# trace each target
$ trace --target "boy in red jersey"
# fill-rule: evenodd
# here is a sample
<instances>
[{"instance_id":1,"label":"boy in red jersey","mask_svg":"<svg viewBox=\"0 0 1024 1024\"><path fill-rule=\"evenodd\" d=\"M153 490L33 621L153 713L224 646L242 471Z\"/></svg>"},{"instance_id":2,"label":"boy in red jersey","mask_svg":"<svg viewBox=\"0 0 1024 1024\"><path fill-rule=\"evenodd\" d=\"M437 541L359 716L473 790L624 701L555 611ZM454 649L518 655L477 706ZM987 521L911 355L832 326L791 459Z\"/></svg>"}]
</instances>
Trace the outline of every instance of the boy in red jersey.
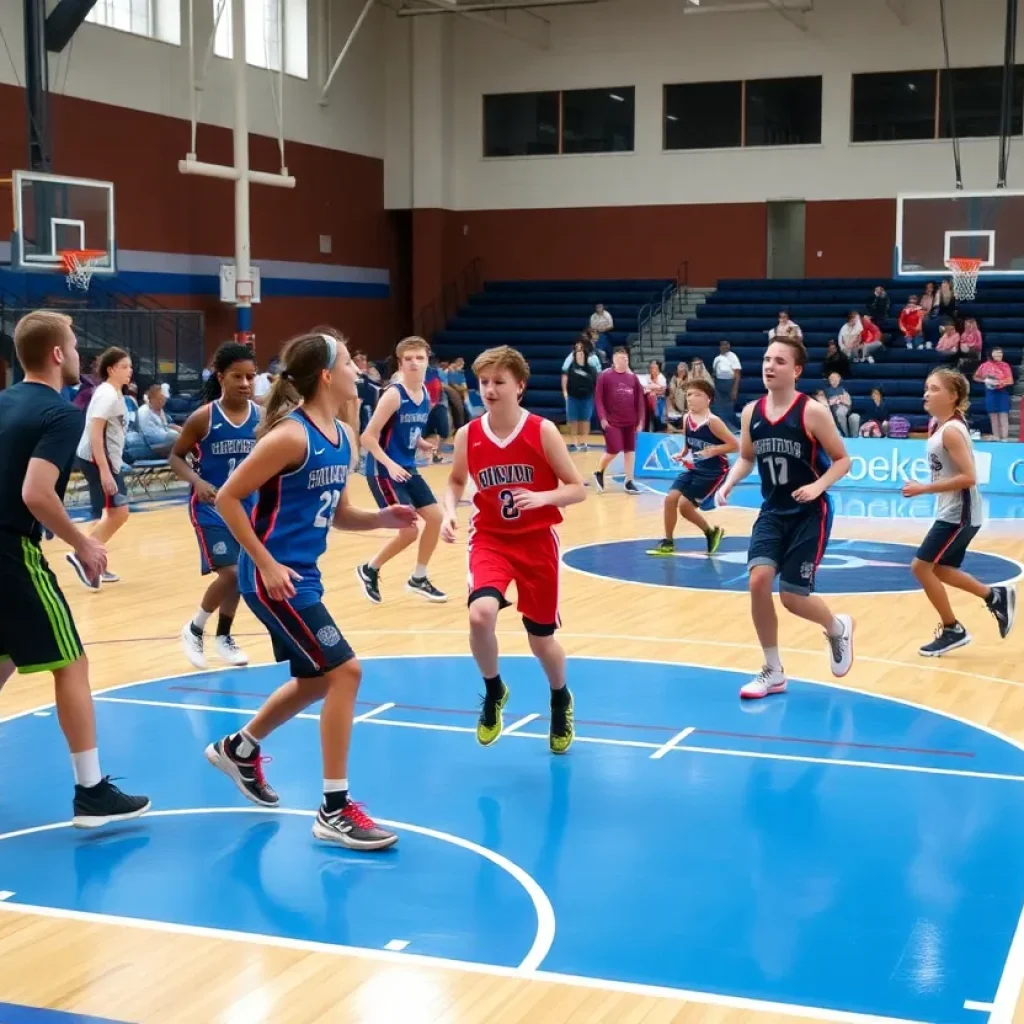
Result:
<instances>
[{"instance_id":1,"label":"boy in red jersey","mask_svg":"<svg viewBox=\"0 0 1024 1024\"><path fill-rule=\"evenodd\" d=\"M486 686L477 728L478 743L485 746L495 743L503 729L502 713L510 694L499 673L496 628L498 612L511 603L504 597L511 582L516 582L518 605L532 650L543 667L551 688L550 750L565 754L573 740L573 700L565 682L566 654L554 635L559 624L558 607L559 546L554 526L562 520L561 508L586 500L585 487L555 424L519 407L529 374L528 363L518 351L503 345L483 352L472 365L487 412L457 431L454 447L454 463L443 500L442 539L454 543L457 527L457 508L470 475L476 488L469 540L469 588L470 646Z\"/></svg>"}]
</instances>

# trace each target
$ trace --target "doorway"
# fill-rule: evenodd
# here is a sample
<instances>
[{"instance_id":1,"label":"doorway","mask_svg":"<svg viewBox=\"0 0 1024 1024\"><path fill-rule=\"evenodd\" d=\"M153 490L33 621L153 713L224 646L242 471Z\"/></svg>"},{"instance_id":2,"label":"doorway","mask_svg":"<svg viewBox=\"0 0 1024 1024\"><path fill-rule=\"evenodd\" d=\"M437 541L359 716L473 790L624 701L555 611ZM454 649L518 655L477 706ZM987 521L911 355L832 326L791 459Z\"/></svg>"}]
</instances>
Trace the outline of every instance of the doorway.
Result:
<instances>
[{"instance_id":1,"label":"doorway","mask_svg":"<svg viewBox=\"0 0 1024 1024\"><path fill-rule=\"evenodd\" d=\"M789 201L768 201L767 206L767 278L803 278L805 274L806 203L802 200Z\"/></svg>"}]
</instances>

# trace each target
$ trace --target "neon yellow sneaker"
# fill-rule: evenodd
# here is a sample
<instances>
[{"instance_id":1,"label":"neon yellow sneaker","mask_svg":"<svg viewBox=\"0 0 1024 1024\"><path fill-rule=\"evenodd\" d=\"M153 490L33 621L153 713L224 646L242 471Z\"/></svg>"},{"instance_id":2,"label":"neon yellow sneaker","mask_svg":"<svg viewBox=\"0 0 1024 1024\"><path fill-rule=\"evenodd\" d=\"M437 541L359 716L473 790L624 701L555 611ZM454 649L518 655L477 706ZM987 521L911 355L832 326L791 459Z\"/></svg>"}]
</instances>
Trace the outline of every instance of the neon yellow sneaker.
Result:
<instances>
[{"instance_id":1,"label":"neon yellow sneaker","mask_svg":"<svg viewBox=\"0 0 1024 1024\"><path fill-rule=\"evenodd\" d=\"M646 554L650 556L661 557L672 557L676 554L673 541L665 539L660 542L655 548L646 550Z\"/></svg>"},{"instance_id":2,"label":"neon yellow sneaker","mask_svg":"<svg viewBox=\"0 0 1024 1024\"><path fill-rule=\"evenodd\" d=\"M716 553L724 536L724 530L718 526L712 528L706 536L707 540L707 552L710 556Z\"/></svg>"},{"instance_id":3,"label":"neon yellow sneaker","mask_svg":"<svg viewBox=\"0 0 1024 1024\"><path fill-rule=\"evenodd\" d=\"M501 735L503 728L503 722L502 711L507 703L510 693L508 687L503 684L503 695L497 700L493 700L485 695L482 699L481 710L477 726L477 740L483 746L492 745Z\"/></svg>"},{"instance_id":4,"label":"neon yellow sneaker","mask_svg":"<svg viewBox=\"0 0 1024 1024\"><path fill-rule=\"evenodd\" d=\"M563 754L567 752L572 744L574 737L574 701L570 691L568 702L563 706L552 703L549 736L549 746L552 753Z\"/></svg>"}]
</instances>

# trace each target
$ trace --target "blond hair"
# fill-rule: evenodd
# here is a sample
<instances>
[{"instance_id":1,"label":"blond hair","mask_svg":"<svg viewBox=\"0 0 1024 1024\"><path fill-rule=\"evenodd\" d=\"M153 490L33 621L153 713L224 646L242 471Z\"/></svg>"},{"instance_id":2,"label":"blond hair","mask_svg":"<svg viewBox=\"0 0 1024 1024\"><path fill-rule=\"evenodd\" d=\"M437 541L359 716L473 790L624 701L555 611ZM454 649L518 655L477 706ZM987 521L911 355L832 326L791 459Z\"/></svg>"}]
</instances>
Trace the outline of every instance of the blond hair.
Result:
<instances>
[{"instance_id":1,"label":"blond hair","mask_svg":"<svg viewBox=\"0 0 1024 1024\"><path fill-rule=\"evenodd\" d=\"M956 401L955 414L962 419L966 419L966 415L970 406L970 386L965 376L955 369L948 367L940 367L935 369L929 374L929 378L934 377L939 378L947 390L955 396Z\"/></svg>"},{"instance_id":2,"label":"blond hair","mask_svg":"<svg viewBox=\"0 0 1024 1024\"><path fill-rule=\"evenodd\" d=\"M401 340L396 347L395 352L396 357L400 362L405 353L410 351L423 350L429 355L431 351L429 344L424 338L417 336L410 336Z\"/></svg>"},{"instance_id":3,"label":"blond hair","mask_svg":"<svg viewBox=\"0 0 1024 1024\"><path fill-rule=\"evenodd\" d=\"M494 369L503 370L509 373L520 383L525 385L529 379L530 373L529 364L519 351L507 345L489 349L480 354L474 361L472 369L477 378L484 369Z\"/></svg>"},{"instance_id":4,"label":"blond hair","mask_svg":"<svg viewBox=\"0 0 1024 1024\"><path fill-rule=\"evenodd\" d=\"M14 331L14 343L18 359L26 372L36 372L45 369L50 354L55 347L63 348L68 333L73 323L71 317L54 311L38 310L27 314L18 321Z\"/></svg>"}]
</instances>

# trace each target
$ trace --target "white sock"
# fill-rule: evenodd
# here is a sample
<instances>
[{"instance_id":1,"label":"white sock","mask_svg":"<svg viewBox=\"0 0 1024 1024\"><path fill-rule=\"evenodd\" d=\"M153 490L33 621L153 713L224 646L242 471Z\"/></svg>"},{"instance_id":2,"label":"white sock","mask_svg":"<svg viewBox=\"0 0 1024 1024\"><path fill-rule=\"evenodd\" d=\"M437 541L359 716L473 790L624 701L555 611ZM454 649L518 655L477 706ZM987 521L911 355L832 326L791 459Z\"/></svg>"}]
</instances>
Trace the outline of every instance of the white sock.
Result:
<instances>
[{"instance_id":1,"label":"white sock","mask_svg":"<svg viewBox=\"0 0 1024 1024\"><path fill-rule=\"evenodd\" d=\"M192 624L201 632L204 630L205 626L213 613L205 611L201 606L193 617Z\"/></svg>"},{"instance_id":2,"label":"white sock","mask_svg":"<svg viewBox=\"0 0 1024 1024\"><path fill-rule=\"evenodd\" d=\"M427 573L427 566L422 563L417 563L413 573L413 578L418 579L422 579L426 577Z\"/></svg>"},{"instance_id":3,"label":"white sock","mask_svg":"<svg viewBox=\"0 0 1024 1024\"><path fill-rule=\"evenodd\" d=\"M828 631L828 635L832 637L837 637L842 635L844 628L842 623L835 617L833 617L833 621Z\"/></svg>"},{"instance_id":4,"label":"white sock","mask_svg":"<svg viewBox=\"0 0 1024 1024\"><path fill-rule=\"evenodd\" d=\"M97 747L83 752L71 754L74 776L76 785L84 787L93 787L102 781L98 751Z\"/></svg>"},{"instance_id":5,"label":"white sock","mask_svg":"<svg viewBox=\"0 0 1024 1024\"><path fill-rule=\"evenodd\" d=\"M349 784L347 779L323 779L323 793L342 792L349 790Z\"/></svg>"},{"instance_id":6,"label":"white sock","mask_svg":"<svg viewBox=\"0 0 1024 1024\"><path fill-rule=\"evenodd\" d=\"M247 734L244 730L240 730L238 734L238 741L235 747L235 752L237 756L244 759L250 757L257 746L259 745L257 741Z\"/></svg>"},{"instance_id":7,"label":"white sock","mask_svg":"<svg viewBox=\"0 0 1024 1024\"><path fill-rule=\"evenodd\" d=\"M779 653L779 649L776 646L771 648L764 648L765 662L769 668L776 672L782 672L783 668Z\"/></svg>"}]
</instances>

